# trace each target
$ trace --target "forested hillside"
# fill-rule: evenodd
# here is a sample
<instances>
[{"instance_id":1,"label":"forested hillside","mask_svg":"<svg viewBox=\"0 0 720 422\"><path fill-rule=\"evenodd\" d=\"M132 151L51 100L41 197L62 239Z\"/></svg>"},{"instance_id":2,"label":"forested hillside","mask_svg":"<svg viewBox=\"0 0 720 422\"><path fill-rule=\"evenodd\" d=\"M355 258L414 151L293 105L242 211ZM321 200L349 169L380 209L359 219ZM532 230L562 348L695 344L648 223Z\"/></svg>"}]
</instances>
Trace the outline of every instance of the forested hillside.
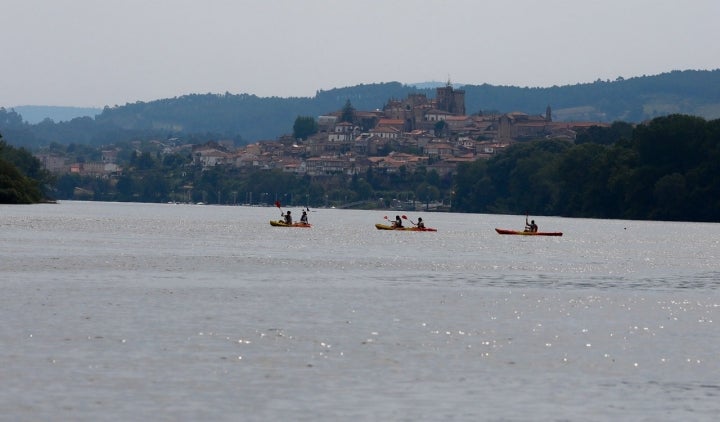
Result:
<instances>
[{"instance_id":1,"label":"forested hillside","mask_svg":"<svg viewBox=\"0 0 720 422\"><path fill-rule=\"evenodd\" d=\"M461 165L455 178L453 210L461 212L532 214L539 215L557 215L579 217L720 222L720 119L708 121L695 116L671 115L657 118L632 130L627 123L616 122L611 128L597 128L575 144L553 140L544 140L516 144L489 160L479 160L471 164Z\"/></svg>"},{"instance_id":2,"label":"forested hillside","mask_svg":"<svg viewBox=\"0 0 720 422\"><path fill-rule=\"evenodd\" d=\"M172 98L105 108L98 116L78 118L65 122L44 121L33 125L23 122L22 116L12 110L0 109L0 129L10 144L32 148L56 142L62 144L79 143L97 146L122 141L179 137L191 142L225 139L233 140L238 144L273 139L292 132L292 126L296 116L316 116L341 109L348 99L356 110L373 110L381 108L391 98L404 98L410 93L422 93L434 98L435 89L420 89L394 82L318 91L312 98L263 98L247 94L193 94ZM552 107L554 120L585 120L611 122L619 120L635 123L655 117L676 113L700 116L709 119L720 117L720 70L706 71L672 71L658 75L546 88L481 85L465 85L467 113L520 111L532 114L544 113L546 106Z\"/></svg>"},{"instance_id":3,"label":"forested hillside","mask_svg":"<svg viewBox=\"0 0 720 422\"><path fill-rule=\"evenodd\" d=\"M613 81L603 81L599 80L589 84L580 84L546 88L495 87L490 85L474 86L465 86L466 94L466 107L469 114L490 108L501 112L520 111L531 113L542 113L548 105L552 107L554 120L563 121L598 121L605 122L622 121L636 123L656 117L675 113L693 115L711 119L720 117L720 70L712 71L675 71L654 76L644 76L625 79L619 78Z\"/></svg>"}]
</instances>

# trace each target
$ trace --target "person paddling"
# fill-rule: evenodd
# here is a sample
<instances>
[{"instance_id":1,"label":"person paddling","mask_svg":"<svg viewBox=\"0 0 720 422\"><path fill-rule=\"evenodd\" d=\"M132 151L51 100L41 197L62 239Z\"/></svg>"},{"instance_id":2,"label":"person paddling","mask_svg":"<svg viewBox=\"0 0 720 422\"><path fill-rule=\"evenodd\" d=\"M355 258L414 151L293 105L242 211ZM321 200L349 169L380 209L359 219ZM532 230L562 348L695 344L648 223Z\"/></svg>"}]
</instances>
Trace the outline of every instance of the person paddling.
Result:
<instances>
[{"instance_id":1,"label":"person paddling","mask_svg":"<svg viewBox=\"0 0 720 422\"><path fill-rule=\"evenodd\" d=\"M528 215L526 215L525 231L528 232L536 232L538 231L538 227L534 220L530 220L532 221L529 223L528 222Z\"/></svg>"},{"instance_id":2,"label":"person paddling","mask_svg":"<svg viewBox=\"0 0 720 422\"><path fill-rule=\"evenodd\" d=\"M396 215L396 217L393 223L393 227L396 228L403 228L402 220L400 216L398 215Z\"/></svg>"},{"instance_id":3,"label":"person paddling","mask_svg":"<svg viewBox=\"0 0 720 422\"><path fill-rule=\"evenodd\" d=\"M423 229L425 228L424 221L423 223L422 217L418 217L418 221L417 222L416 227Z\"/></svg>"},{"instance_id":4,"label":"person paddling","mask_svg":"<svg viewBox=\"0 0 720 422\"><path fill-rule=\"evenodd\" d=\"M304 224L308 224L308 219L307 212L303 210L300 221Z\"/></svg>"},{"instance_id":5,"label":"person paddling","mask_svg":"<svg viewBox=\"0 0 720 422\"><path fill-rule=\"evenodd\" d=\"M292 219L291 212L288 210L284 216L285 222L285 224L290 225L292 225Z\"/></svg>"}]
</instances>

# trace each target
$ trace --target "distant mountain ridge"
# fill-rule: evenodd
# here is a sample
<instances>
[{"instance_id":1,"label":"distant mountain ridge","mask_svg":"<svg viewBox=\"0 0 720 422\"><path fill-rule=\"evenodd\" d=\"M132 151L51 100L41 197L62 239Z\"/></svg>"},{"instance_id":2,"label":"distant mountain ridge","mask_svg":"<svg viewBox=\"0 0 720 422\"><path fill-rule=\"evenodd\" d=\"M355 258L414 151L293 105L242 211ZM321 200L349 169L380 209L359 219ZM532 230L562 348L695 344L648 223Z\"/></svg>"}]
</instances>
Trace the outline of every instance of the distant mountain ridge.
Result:
<instances>
[{"instance_id":1,"label":"distant mountain ridge","mask_svg":"<svg viewBox=\"0 0 720 422\"><path fill-rule=\"evenodd\" d=\"M46 119L50 119L56 122L70 121L75 118L82 117L93 117L102 112L101 108L78 107L66 106L53 106L31 105L17 106L11 108L21 115L25 121L31 124L36 124Z\"/></svg>"},{"instance_id":2,"label":"distant mountain ridge","mask_svg":"<svg viewBox=\"0 0 720 422\"><path fill-rule=\"evenodd\" d=\"M446 86L449 82L429 81L430 82L411 83L406 85L420 89L434 89L440 87ZM468 84L450 82L450 85L455 89L460 89Z\"/></svg>"},{"instance_id":3,"label":"distant mountain ridge","mask_svg":"<svg viewBox=\"0 0 720 422\"><path fill-rule=\"evenodd\" d=\"M401 99L412 93L435 98L435 88L421 88L396 82L389 82L317 91L314 97L264 98L248 94L193 94L147 102L129 103L123 106L107 107L95 116L80 117L52 124L46 121L17 128L17 118L0 118L0 131L11 144L32 147L52 143L84 143L98 145L132 139L158 139L170 136L189 138L198 142L221 139L231 139L238 143L277 139L281 135L292 133L292 127L297 116L317 116L340 110L348 99L356 110L379 110L391 99ZM634 123L669 114L688 114L710 119L720 118L720 69L673 71L657 75L542 88L483 85L463 85L467 114L486 113L524 112L530 114L544 114L546 107L551 106L554 121L597 121L601 122L624 121Z\"/></svg>"}]
</instances>

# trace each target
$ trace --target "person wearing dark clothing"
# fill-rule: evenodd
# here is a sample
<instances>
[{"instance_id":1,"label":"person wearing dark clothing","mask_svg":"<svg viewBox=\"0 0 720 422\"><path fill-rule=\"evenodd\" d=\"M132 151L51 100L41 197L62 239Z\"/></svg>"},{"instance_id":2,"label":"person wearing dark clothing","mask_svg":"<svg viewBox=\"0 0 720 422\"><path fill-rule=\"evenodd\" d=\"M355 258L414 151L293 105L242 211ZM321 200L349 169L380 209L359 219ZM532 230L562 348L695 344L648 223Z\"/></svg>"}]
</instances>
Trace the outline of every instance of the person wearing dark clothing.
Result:
<instances>
[{"instance_id":1,"label":"person wearing dark clothing","mask_svg":"<svg viewBox=\"0 0 720 422\"><path fill-rule=\"evenodd\" d=\"M526 215L526 224L525 231L528 232L536 232L538 231L538 227L534 220L531 220L531 222L529 224Z\"/></svg>"}]
</instances>

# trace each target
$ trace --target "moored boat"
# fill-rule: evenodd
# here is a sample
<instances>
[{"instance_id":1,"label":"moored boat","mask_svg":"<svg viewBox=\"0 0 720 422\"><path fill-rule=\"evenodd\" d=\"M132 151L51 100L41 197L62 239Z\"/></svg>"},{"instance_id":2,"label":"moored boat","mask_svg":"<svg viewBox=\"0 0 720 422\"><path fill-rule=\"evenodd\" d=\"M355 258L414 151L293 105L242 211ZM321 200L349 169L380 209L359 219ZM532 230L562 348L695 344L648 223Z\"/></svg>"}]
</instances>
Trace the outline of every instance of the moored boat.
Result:
<instances>
[{"instance_id":1,"label":"moored boat","mask_svg":"<svg viewBox=\"0 0 720 422\"><path fill-rule=\"evenodd\" d=\"M496 233L503 235L513 235L536 236L561 236L564 234L561 232L541 232L523 231L504 229L496 228Z\"/></svg>"},{"instance_id":2,"label":"moored boat","mask_svg":"<svg viewBox=\"0 0 720 422\"><path fill-rule=\"evenodd\" d=\"M375 224L375 227L379 230L388 230L411 231L420 231L435 232L438 230L434 228L423 228L412 226L414 227L395 227L391 225L381 224Z\"/></svg>"},{"instance_id":3,"label":"moored boat","mask_svg":"<svg viewBox=\"0 0 720 422\"><path fill-rule=\"evenodd\" d=\"M291 224L288 224L283 221L274 220L270 220L270 225L276 227L285 227L304 228L308 228L312 227L312 224L300 222L296 222Z\"/></svg>"}]
</instances>

